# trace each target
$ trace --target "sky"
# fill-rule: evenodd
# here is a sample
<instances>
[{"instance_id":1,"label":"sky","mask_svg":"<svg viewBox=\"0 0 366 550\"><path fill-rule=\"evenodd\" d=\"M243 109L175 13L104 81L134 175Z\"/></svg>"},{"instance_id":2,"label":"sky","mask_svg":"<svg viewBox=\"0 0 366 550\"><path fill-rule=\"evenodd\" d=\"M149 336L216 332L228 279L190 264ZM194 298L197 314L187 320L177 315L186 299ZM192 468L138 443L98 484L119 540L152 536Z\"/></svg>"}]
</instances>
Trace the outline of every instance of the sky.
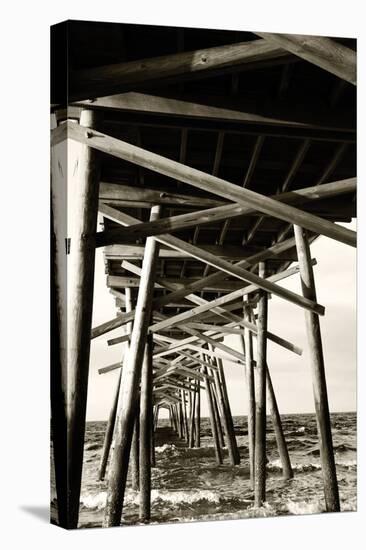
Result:
<instances>
[{"instance_id":1,"label":"sky","mask_svg":"<svg viewBox=\"0 0 366 550\"><path fill-rule=\"evenodd\" d=\"M325 306L325 317L320 317L327 381L330 412L356 410L356 249L322 236L311 245L312 257L318 261L314 269L318 303ZM268 341L267 361L281 413L299 413L314 412L311 376L307 347L304 310L284 300L273 296L268 303L268 330L302 347L304 351L300 357ZM121 327L91 341L90 367L87 412L87 420L103 420L108 418L115 386L117 382L118 370L101 375L98 374L98 368L120 361L123 353L123 344L108 347L107 340L122 333ZM96 251L93 315L93 327L116 316L114 299L107 288L102 248ZM229 398L233 415L246 415L247 409L244 368L224 362ZM295 275L277 284L301 294L300 275ZM236 336L230 335L223 341L228 345L241 351ZM201 400L203 417L208 415L207 402L204 394ZM356 230L356 221L346 226Z\"/></svg>"}]
</instances>

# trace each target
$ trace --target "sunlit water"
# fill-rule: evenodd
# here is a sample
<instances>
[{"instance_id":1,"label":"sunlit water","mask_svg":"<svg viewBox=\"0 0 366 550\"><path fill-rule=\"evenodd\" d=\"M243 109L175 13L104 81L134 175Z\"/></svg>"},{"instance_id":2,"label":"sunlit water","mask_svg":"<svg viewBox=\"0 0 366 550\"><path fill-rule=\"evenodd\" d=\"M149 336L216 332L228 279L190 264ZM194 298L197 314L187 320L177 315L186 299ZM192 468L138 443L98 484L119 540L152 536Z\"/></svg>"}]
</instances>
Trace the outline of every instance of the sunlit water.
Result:
<instances>
[{"instance_id":1,"label":"sunlit water","mask_svg":"<svg viewBox=\"0 0 366 550\"><path fill-rule=\"evenodd\" d=\"M295 477L287 482L283 480L272 426L269 421L267 439L267 504L261 509L253 507L253 493L249 477L249 462L246 417L235 417L234 421L241 458L240 466L230 466L226 449L223 466L217 466L208 419L201 419L201 449L189 449L177 438L166 440L166 429L158 432L156 442L156 467L152 469L152 523L174 522L298 514L320 513L325 511L316 426L314 415L284 415L283 424ZM96 481L106 422L88 422L86 430L83 475L81 497L79 527L102 527L106 497L107 482ZM332 413L333 439L342 512L356 510L356 483L357 475L356 452L356 413ZM139 495L131 488L129 476L123 512L122 524L138 524ZM53 486L51 513L56 518L56 500ZM159 427L167 427L167 421L159 421Z\"/></svg>"}]
</instances>

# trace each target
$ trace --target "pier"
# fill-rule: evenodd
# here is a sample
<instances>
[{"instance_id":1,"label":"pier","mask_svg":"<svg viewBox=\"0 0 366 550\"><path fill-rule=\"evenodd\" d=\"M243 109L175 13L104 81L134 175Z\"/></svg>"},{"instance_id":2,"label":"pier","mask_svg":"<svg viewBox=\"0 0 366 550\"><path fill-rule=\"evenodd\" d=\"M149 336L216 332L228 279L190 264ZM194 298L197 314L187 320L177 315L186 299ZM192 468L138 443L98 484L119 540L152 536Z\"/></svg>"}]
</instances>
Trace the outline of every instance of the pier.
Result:
<instances>
[{"instance_id":1,"label":"pier","mask_svg":"<svg viewBox=\"0 0 366 550\"><path fill-rule=\"evenodd\" d=\"M190 449L200 447L202 402L207 403L216 462L237 468L241 461L230 401L230 384L224 365L233 363L245 382L250 476L255 507L266 504L266 422L272 422L284 480L290 480L294 474L281 420L281 404L271 377L271 358L267 348L268 341L300 357L305 350L267 324L273 295L303 310L309 360L308 375L312 382L326 512L340 511L320 321L327 318L327 304L318 303L311 244L321 236L356 248L356 233L344 225L356 217L356 56L354 40L306 36L68 21L52 28L51 201L52 212L51 243L52 337L51 382L52 430L59 525L69 529L78 527L91 341L118 329L106 343L106 362L98 368L101 378L119 370L109 415L97 478L108 482L104 527L121 525L128 470L132 472L134 490L138 491L141 523L151 521L151 471L155 463L155 432L163 409L171 426L162 433ZM92 326L95 249L103 248L107 289L115 301L115 316L103 324ZM279 283L291 277L300 279L301 292L290 291ZM108 349L119 345L121 361L108 365ZM234 334L240 344L234 350L224 338ZM67 40L69 67L64 61ZM76 153L70 156L70 142Z\"/></svg>"}]
</instances>

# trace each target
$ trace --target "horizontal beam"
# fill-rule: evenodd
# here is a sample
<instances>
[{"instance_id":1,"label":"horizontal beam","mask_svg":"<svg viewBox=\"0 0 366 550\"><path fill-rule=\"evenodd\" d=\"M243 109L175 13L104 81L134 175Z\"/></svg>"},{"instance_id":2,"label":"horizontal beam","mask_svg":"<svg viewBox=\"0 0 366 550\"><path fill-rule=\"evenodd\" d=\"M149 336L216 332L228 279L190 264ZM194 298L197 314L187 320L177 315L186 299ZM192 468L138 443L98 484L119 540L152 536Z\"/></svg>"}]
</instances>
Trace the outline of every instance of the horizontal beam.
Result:
<instances>
[{"instance_id":1,"label":"horizontal beam","mask_svg":"<svg viewBox=\"0 0 366 550\"><path fill-rule=\"evenodd\" d=\"M174 299L180 298L191 295L191 293L204 287L209 282L216 282L224 278L225 274L222 272L218 272L203 278L195 283L188 285L184 288L173 292L166 296L161 297L153 301L153 306L155 309L161 307L165 304L170 302ZM269 258L294 245L296 239L292 238L280 243L278 243L266 250L236 264L247 267L258 262ZM91 334L91 338L96 338L124 324L125 322L126 314L121 314L113 319L93 328ZM130 313L129 321L133 320L134 313ZM272 280L281 280L281 275L276 279ZM252 289L248 291L253 293L253 286ZM248 286L244 292L247 293Z\"/></svg>"},{"instance_id":2,"label":"horizontal beam","mask_svg":"<svg viewBox=\"0 0 366 550\"><path fill-rule=\"evenodd\" d=\"M357 79L356 74L356 52L349 48L331 39L325 37L291 34L281 34L256 32L256 34L267 40L271 45L276 45L305 60L327 71L356 86Z\"/></svg>"},{"instance_id":3,"label":"horizontal beam","mask_svg":"<svg viewBox=\"0 0 366 550\"><path fill-rule=\"evenodd\" d=\"M186 228L229 219L250 214L256 211L252 209L235 203L175 216L164 218L151 222L147 222L109 230L97 233L96 240L96 246L104 246L112 244L124 243L126 239L141 238L167 233L171 233ZM274 200L283 202L287 204L298 204L303 202L320 200L356 191L356 178L351 178L334 182L319 186L315 186L271 196ZM113 220L113 215L114 209L104 204L99 203L99 212L109 218Z\"/></svg>"},{"instance_id":4,"label":"horizontal beam","mask_svg":"<svg viewBox=\"0 0 366 550\"><path fill-rule=\"evenodd\" d=\"M137 277L119 276L109 275L107 278L107 286L113 289L124 288L138 288L140 284L140 279ZM175 289L181 288L186 284L190 284L198 281L200 278L185 278L181 279L175 278L162 278L156 277L156 288L168 288ZM243 287L243 285L240 281L229 280L210 285L204 288L206 291L217 292L226 292L238 289ZM124 266L125 262L122 262L122 267ZM298 258L294 258L294 260Z\"/></svg>"},{"instance_id":5,"label":"horizontal beam","mask_svg":"<svg viewBox=\"0 0 366 550\"><path fill-rule=\"evenodd\" d=\"M356 248L356 233L353 231L298 209L293 206L280 202L251 190L243 188L222 179L156 154L94 130L81 128L78 124L69 122L68 137L111 155L169 177L183 182L198 188L202 191L210 192L236 203L251 207L261 212L288 222L293 223L318 234L327 236Z\"/></svg>"},{"instance_id":6,"label":"horizontal beam","mask_svg":"<svg viewBox=\"0 0 366 550\"><path fill-rule=\"evenodd\" d=\"M171 193L164 190L152 189L145 187L139 188L139 187L122 184L104 182L100 182L99 200L105 203L112 203L117 205L133 207L141 207L150 208L152 204L157 204L169 206L208 208L223 205L225 201L204 197L198 197L185 193Z\"/></svg>"},{"instance_id":7,"label":"horizontal beam","mask_svg":"<svg viewBox=\"0 0 366 550\"><path fill-rule=\"evenodd\" d=\"M251 272L241 267L236 266L200 247L198 247L171 235L160 235L155 237L157 241L206 263L230 275L255 285L259 288L282 298L301 307L322 315L324 314L324 307L314 303L295 293L289 290L274 284L270 281L265 280ZM123 225L130 225L139 221L124 213L114 210L113 214L114 220Z\"/></svg>"},{"instance_id":8,"label":"horizontal beam","mask_svg":"<svg viewBox=\"0 0 366 550\"><path fill-rule=\"evenodd\" d=\"M286 51L263 40L257 40L186 52L122 63L101 66L79 70L71 70L69 77L69 102L102 96L133 90L141 84L144 88L150 83L158 82L161 86L163 80L201 73L206 77L212 70L226 69L248 63L253 63L281 57L288 55Z\"/></svg>"},{"instance_id":9,"label":"horizontal beam","mask_svg":"<svg viewBox=\"0 0 366 550\"><path fill-rule=\"evenodd\" d=\"M238 260L251 255L258 251L258 247L252 246L245 248L241 246L229 245L202 245L202 249L215 256L230 260ZM142 259L144 255L144 245L128 244L112 244L105 247L104 254L106 260ZM171 259L180 258L188 259L186 253L180 250L163 247L159 247L159 258ZM116 212L118 211L109 207L107 207ZM282 258L283 260L287 258Z\"/></svg>"},{"instance_id":10,"label":"horizontal beam","mask_svg":"<svg viewBox=\"0 0 366 550\"><path fill-rule=\"evenodd\" d=\"M323 138L327 137L340 139L342 135L346 138L354 139L355 129L350 123L334 115L328 117L324 112L314 113L294 111L287 106L286 111L279 102L273 102L265 109L255 101L237 101L233 102L231 97L227 102L227 106L208 104L206 98L194 98L184 97L180 99L133 92L97 98L91 102L79 102L89 109L103 109L106 119L111 118L107 111L112 111L114 120L118 111L129 115L129 120L136 114L136 125L140 122L141 115L150 118L152 124L166 121L169 124L171 117L178 125L191 126L198 129L215 126L217 130L223 129L236 132L247 132L251 128L258 129L264 134L282 134L290 131L292 135L302 137L304 133L308 136Z\"/></svg>"}]
</instances>

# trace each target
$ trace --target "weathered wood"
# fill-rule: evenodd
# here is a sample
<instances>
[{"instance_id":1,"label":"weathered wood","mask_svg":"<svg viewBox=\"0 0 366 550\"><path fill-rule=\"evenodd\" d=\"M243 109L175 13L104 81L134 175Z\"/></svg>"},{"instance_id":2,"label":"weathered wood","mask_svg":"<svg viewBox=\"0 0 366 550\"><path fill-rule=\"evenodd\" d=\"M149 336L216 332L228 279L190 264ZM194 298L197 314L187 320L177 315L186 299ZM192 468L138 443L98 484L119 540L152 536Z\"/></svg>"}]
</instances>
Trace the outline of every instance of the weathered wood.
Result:
<instances>
[{"instance_id":1,"label":"weathered wood","mask_svg":"<svg viewBox=\"0 0 366 550\"><path fill-rule=\"evenodd\" d=\"M140 238L172 232L189 227L206 224L250 214L254 212L254 210L239 204L229 204L217 207L160 219L153 222L140 223L97 233L96 240L96 246L104 246L113 244L124 243L129 239ZM311 200L312 201L335 196L345 193L350 193L356 190L356 178L349 179L333 182L320 186L314 186L290 192L285 192L272 196L273 199L289 204L297 204ZM117 221L114 217L115 209L99 201L99 212L108 218ZM249 255L246 249L241 249L243 254ZM219 238L219 246L223 245L222 239ZM163 255L163 248L159 253ZM228 251L232 248L225 247ZM130 254L132 255L132 248Z\"/></svg>"},{"instance_id":2,"label":"weathered wood","mask_svg":"<svg viewBox=\"0 0 366 550\"><path fill-rule=\"evenodd\" d=\"M212 70L235 70L236 66L262 61L266 61L289 55L283 49L272 45L263 39L203 49L189 52L183 52L159 57L108 65L85 69L70 72L69 89L69 100L74 101L108 95L136 89L140 84L145 88L148 84L159 82L174 77L174 83L178 78L195 75L200 72L204 78Z\"/></svg>"},{"instance_id":3,"label":"weathered wood","mask_svg":"<svg viewBox=\"0 0 366 550\"><path fill-rule=\"evenodd\" d=\"M139 454L140 476L140 509L139 514L140 520L145 522L150 520L151 510L151 433L153 429L152 413L153 415L152 394L152 350L153 344L151 335L148 335L141 376L141 390L140 413L140 441Z\"/></svg>"},{"instance_id":4,"label":"weathered wood","mask_svg":"<svg viewBox=\"0 0 366 550\"><path fill-rule=\"evenodd\" d=\"M213 401L212 388L210 384L206 384L206 393L210 419L212 435L214 442L216 460L219 465L223 463L222 451L219 440L219 437L217 425L215 419L214 406ZM208 374L207 367L202 367L203 374ZM204 354L202 354L202 358L204 361Z\"/></svg>"},{"instance_id":5,"label":"weathered wood","mask_svg":"<svg viewBox=\"0 0 366 550\"><path fill-rule=\"evenodd\" d=\"M139 455L140 439L140 430L139 409L138 405L136 413L133 430L131 445L130 459L129 464L129 468L131 472L131 486L134 491L139 491L140 487L140 459Z\"/></svg>"},{"instance_id":6,"label":"weathered wood","mask_svg":"<svg viewBox=\"0 0 366 550\"><path fill-rule=\"evenodd\" d=\"M190 415L189 436L189 447L192 448L194 447L194 440L195 418L196 396L196 391L192 394L190 394Z\"/></svg>"},{"instance_id":7,"label":"weathered wood","mask_svg":"<svg viewBox=\"0 0 366 550\"><path fill-rule=\"evenodd\" d=\"M324 37L293 34L280 34L257 32L255 33L274 45L276 45L309 62L314 64L348 82L355 85L357 81L356 72L356 52L332 39Z\"/></svg>"},{"instance_id":8,"label":"weathered wood","mask_svg":"<svg viewBox=\"0 0 366 550\"><path fill-rule=\"evenodd\" d=\"M318 316L310 313L306 316L306 327L309 346L311 372L319 441L320 456L322 469L326 509L330 512L340 511L340 506L336 470L334 457L327 390L320 324ZM313 271L309 261L310 255L310 249L306 232L300 227L295 224L294 229L299 261L302 290L305 296L316 298L315 284Z\"/></svg>"},{"instance_id":9,"label":"weathered wood","mask_svg":"<svg viewBox=\"0 0 366 550\"><path fill-rule=\"evenodd\" d=\"M277 446L282 466L282 474L284 479L290 479L294 476L289 454L285 438L281 419L269 370L267 364L266 369L266 379L268 396L268 400L272 422L275 434Z\"/></svg>"},{"instance_id":10,"label":"weathered wood","mask_svg":"<svg viewBox=\"0 0 366 550\"><path fill-rule=\"evenodd\" d=\"M135 244L113 244L105 247L104 254L106 260L127 260L142 259L144 255L144 246ZM248 247L248 250L243 252L243 248L239 246L231 245L222 246L218 245L203 245L201 248L208 253L223 259L237 261L243 258L254 254L259 248ZM159 251L159 258L166 259L190 259L185 252L170 248L161 248ZM282 259L285 260L286 256Z\"/></svg>"},{"instance_id":11,"label":"weathered wood","mask_svg":"<svg viewBox=\"0 0 366 550\"><path fill-rule=\"evenodd\" d=\"M211 208L224 205L226 201L205 197L201 197L186 193L172 193L162 189L151 189L145 186L141 188L124 184L111 183L102 181L100 184L99 203L119 206L123 206L141 208L151 208L152 204L159 204L169 206L193 208Z\"/></svg>"},{"instance_id":12,"label":"weathered wood","mask_svg":"<svg viewBox=\"0 0 366 550\"><path fill-rule=\"evenodd\" d=\"M240 459L235 437L230 409L228 407L228 398L226 388L226 385L224 391L223 374L223 369L222 362L216 360L216 365L219 370L213 370L214 381L220 410L221 410L221 416L225 434L226 444L228 451L231 464L236 465L240 463Z\"/></svg>"},{"instance_id":13,"label":"weathered wood","mask_svg":"<svg viewBox=\"0 0 366 550\"><path fill-rule=\"evenodd\" d=\"M102 481L104 480L110 449L112 441L117 411L118 398L120 390L122 370L121 370L118 376L118 379L110 413L107 424L103 445L102 453L98 471L98 480Z\"/></svg>"},{"instance_id":14,"label":"weathered wood","mask_svg":"<svg viewBox=\"0 0 366 550\"><path fill-rule=\"evenodd\" d=\"M225 309L219 308L214 308L211 312L222 315L225 319L236 320L239 327L243 325L256 334L257 330L255 324L250 323L244 319L237 317L232 314L228 314ZM267 334L267 338L279 345L299 355L302 355L302 349L288 341L268 331ZM123 261L122 266L126 269L130 270L134 273L140 275L141 273L141 269L130 262ZM186 299L198 304L207 304L208 301L189 293L186 297ZM122 336L108 341L108 345L119 343L125 341ZM162 281L162 286L171 289L172 287L170 284ZM192 323L186 323L187 327L200 329L198 327L192 326ZM231 322L230 327L224 327L228 330L234 330ZM220 332L226 332L221 330L220 326ZM200 325L204 326L204 322ZM183 285L177 285L178 287Z\"/></svg>"},{"instance_id":15,"label":"weathered wood","mask_svg":"<svg viewBox=\"0 0 366 550\"><path fill-rule=\"evenodd\" d=\"M295 293L266 280L243 268L235 266L203 249L181 240L176 237L170 236L156 236L155 239L159 242L165 243L194 257L228 274L255 285L267 292L272 293L298 306L315 311L319 314L324 315L324 307L309 300L302 299Z\"/></svg>"},{"instance_id":16,"label":"weathered wood","mask_svg":"<svg viewBox=\"0 0 366 550\"><path fill-rule=\"evenodd\" d=\"M196 448L200 448L201 444L201 393L201 389L200 380L197 380L197 384L196 382L197 388L196 400L195 419L195 440L194 445Z\"/></svg>"},{"instance_id":17,"label":"weathered wood","mask_svg":"<svg viewBox=\"0 0 366 550\"><path fill-rule=\"evenodd\" d=\"M254 365L253 362L253 347L252 334L246 327L244 330L244 341L240 339L244 351L245 350L246 363L245 370L246 379L248 411L247 414L248 437L250 472L250 479L254 490L255 470L255 418L256 414L255 391ZM251 322L252 318L252 311L247 301L244 304L244 318Z\"/></svg>"},{"instance_id":18,"label":"weathered wood","mask_svg":"<svg viewBox=\"0 0 366 550\"><path fill-rule=\"evenodd\" d=\"M255 440L255 487L254 496L255 504L258 508L263 505L266 499L266 366L267 344L266 340L267 322L267 295L261 292L258 304L258 320L257 324L258 328L257 345L257 397L256 401ZM262 276L265 276L265 265L263 261L258 268Z\"/></svg>"},{"instance_id":19,"label":"weathered wood","mask_svg":"<svg viewBox=\"0 0 366 550\"><path fill-rule=\"evenodd\" d=\"M77 156L74 160L73 171L68 164L73 161L71 157L65 155L64 147L60 144L52 153L52 210L53 236L52 241L55 264L53 271L54 277L53 301L57 322L55 339L58 338L57 355L52 365L52 416L55 451L55 464L59 525L69 529L76 528L78 524L80 492L82 471L90 350L90 335L92 315L95 253L94 238L97 222L98 192L100 176L100 156L90 148L84 145L77 148ZM80 128L83 133L86 127L93 128L98 122L98 114L90 111L81 111ZM66 261L65 239L71 244ZM72 201L66 201L71 189Z\"/></svg>"},{"instance_id":20,"label":"weathered wood","mask_svg":"<svg viewBox=\"0 0 366 550\"><path fill-rule=\"evenodd\" d=\"M111 457L110 470L104 526L120 525L126 482L127 468L130 452L134 420L136 411L136 401L148 326L150 321L152 298L152 294L158 249L158 245L154 239L147 239L142 270L141 284L139 290L130 347L124 374L122 381L123 405L120 416L116 425L114 445L114 451ZM153 207L151 213L152 220L159 215L160 207Z\"/></svg>"},{"instance_id":21,"label":"weathered wood","mask_svg":"<svg viewBox=\"0 0 366 550\"><path fill-rule=\"evenodd\" d=\"M167 319L154 324L151 329L154 333L168 326L172 326L181 323L181 326L186 331L188 330L186 326L182 324L183 322L187 320L191 321L194 317L200 315L205 312L210 310L214 307L221 306L250 293L257 289L257 285L250 285L242 289L231 293L230 293L201 306L198 306L190 310L181 313ZM298 268L294 267L281 274L283 277L287 275L293 274L298 272ZM279 280L280 274L276 274L267 278L266 281L275 280ZM126 315L125 318L128 321L129 319ZM121 319L124 318L121 314ZM188 329L193 331L194 329Z\"/></svg>"},{"instance_id":22,"label":"weathered wood","mask_svg":"<svg viewBox=\"0 0 366 550\"><path fill-rule=\"evenodd\" d=\"M218 435L218 439L221 449L225 448L225 443L222 425L221 422L221 417L219 407L219 402L215 385L213 381L208 381L206 386L210 385L213 405L213 409L216 426Z\"/></svg>"},{"instance_id":23,"label":"weathered wood","mask_svg":"<svg viewBox=\"0 0 366 550\"><path fill-rule=\"evenodd\" d=\"M166 176L183 182L245 206L250 206L264 213L291 223L295 223L315 233L326 236L354 247L356 246L356 233L353 231L298 209L294 207L272 199L248 189L245 189L215 176L211 175L135 146L102 133L90 130L89 137L86 137L85 132L80 131L78 125L70 123L68 130L69 138L77 140L99 150Z\"/></svg>"},{"instance_id":24,"label":"weathered wood","mask_svg":"<svg viewBox=\"0 0 366 550\"><path fill-rule=\"evenodd\" d=\"M183 413L184 431L185 440L188 442L189 435L188 426L187 412L186 405L186 401L185 394L184 390L180 390L181 394L181 400Z\"/></svg>"}]
</instances>

